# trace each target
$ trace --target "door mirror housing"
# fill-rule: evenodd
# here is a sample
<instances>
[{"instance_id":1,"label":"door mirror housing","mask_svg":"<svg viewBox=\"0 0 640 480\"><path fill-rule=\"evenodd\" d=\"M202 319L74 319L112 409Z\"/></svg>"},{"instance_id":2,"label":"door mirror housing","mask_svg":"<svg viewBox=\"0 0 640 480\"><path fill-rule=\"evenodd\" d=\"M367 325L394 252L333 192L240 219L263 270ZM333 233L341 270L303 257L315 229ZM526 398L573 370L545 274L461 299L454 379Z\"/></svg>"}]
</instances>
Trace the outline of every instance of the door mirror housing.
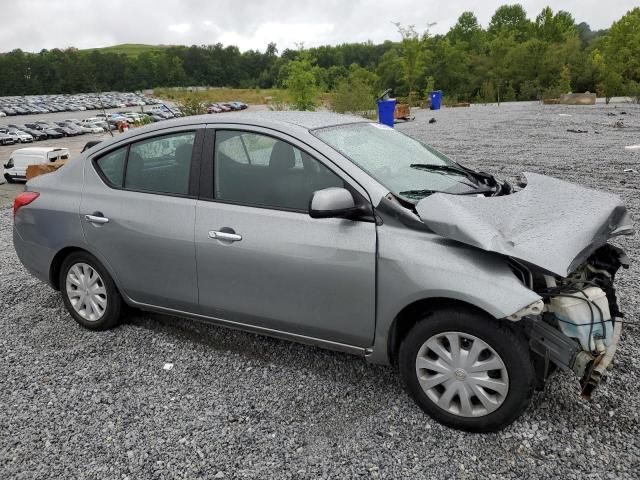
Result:
<instances>
[{"instance_id":1,"label":"door mirror housing","mask_svg":"<svg viewBox=\"0 0 640 480\"><path fill-rule=\"evenodd\" d=\"M345 188L332 187L321 190L315 191L311 198L309 208L309 215L313 218L334 218L338 217L347 218L359 214L362 210L356 204L352 194Z\"/></svg>"}]
</instances>

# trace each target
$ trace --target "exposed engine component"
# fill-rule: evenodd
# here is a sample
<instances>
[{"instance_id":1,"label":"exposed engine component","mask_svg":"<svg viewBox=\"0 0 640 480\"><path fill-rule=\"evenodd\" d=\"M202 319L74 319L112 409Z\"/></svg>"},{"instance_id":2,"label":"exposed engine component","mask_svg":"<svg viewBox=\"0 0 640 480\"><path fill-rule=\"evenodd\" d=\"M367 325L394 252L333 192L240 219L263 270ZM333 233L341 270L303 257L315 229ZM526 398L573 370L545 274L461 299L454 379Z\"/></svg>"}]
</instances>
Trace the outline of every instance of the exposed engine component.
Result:
<instances>
[{"instance_id":1,"label":"exposed engine component","mask_svg":"<svg viewBox=\"0 0 640 480\"><path fill-rule=\"evenodd\" d=\"M580 379L583 396L588 399L601 380L603 372L611 363L620 336L622 324L615 319L623 316L618 307L613 284L619 267L628 268L629 264L628 258L620 249L607 244L595 251L585 262L569 276L561 279L548 275L544 276L545 287L538 292L545 300L544 313L531 323L529 330L530 345L532 350L540 355L545 361L545 376L549 360L562 369L571 369Z\"/></svg>"},{"instance_id":2,"label":"exposed engine component","mask_svg":"<svg viewBox=\"0 0 640 480\"><path fill-rule=\"evenodd\" d=\"M568 337L577 339L585 351L590 352L596 351L600 352L604 351L613 335L613 328L606 294L601 288L591 286L576 292L569 292L552 296L549 300L548 311L553 313L558 323L558 328Z\"/></svg>"}]
</instances>

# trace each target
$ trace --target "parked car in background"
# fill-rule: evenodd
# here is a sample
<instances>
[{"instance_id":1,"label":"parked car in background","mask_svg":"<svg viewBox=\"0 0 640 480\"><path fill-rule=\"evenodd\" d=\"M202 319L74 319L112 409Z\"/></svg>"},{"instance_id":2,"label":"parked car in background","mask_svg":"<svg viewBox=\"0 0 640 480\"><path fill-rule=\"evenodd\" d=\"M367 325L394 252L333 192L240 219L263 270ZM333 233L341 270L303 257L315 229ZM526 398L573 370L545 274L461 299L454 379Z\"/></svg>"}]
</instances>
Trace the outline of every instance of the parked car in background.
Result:
<instances>
[{"instance_id":1,"label":"parked car in background","mask_svg":"<svg viewBox=\"0 0 640 480\"><path fill-rule=\"evenodd\" d=\"M33 165L50 163L60 160L67 160L69 157L69 150L66 148L44 147L28 147L15 150L11 153L10 159L4 165L4 176L8 183L12 183L18 180L26 180L26 171L28 166Z\"/></svg>"},{"instance_id":2,"label":"parked car in background","mask_svg":"<svg viewBox=\"0 0 640 480\"><path fill-rule=\"evenodd\" d=\"M16 142L15 138L7 134L3 133L0 132L0 145L12 145L16 143Z\"/></svg>"},{"instance_id":3,"label":"parked car in background","mask_svg":"<svg viewBox=\"0 0 640 480\"><path fill-rule=\"evenodd\" d=\"M104 117L99 117L95 116L97 117L89 117L81 120L80 124L90 123L94 123L99 121L104 120Z\"/></svg>"},{"instance_id":4,"label":"parked car in background","mask_svg":"<svg viewBox=\"0 0 640 480\"><path fill-rule=\"evenodd\" d=\"M103 120L99 120L94 122L93 123L93 124L103 128L106 131L114 130L116 129L115 125L112 125L107 122Z\"/></svg>"},{"instance_id":5,"label":"parked car in background","mask_svg":"<svg viewBox=\"0 0 640 480\"><path fill-rule=\"evenodd\" d=\"M73 132L74 135L82 135L89 132L88 131L88 130L83 129L80 127L70 122L58 122L57 125L62 128L65 128Z\"/></svg>"},{"instance_id":6,"label":"parked car in background","mask_svg":"<svg viewBox=\"0 0 640 480\"><path fill-rule=\"evenodd\" d=\"M16 143L30 143L34 141L33 136L23 131L17 129L13 127L8 127L6 128L0 128L0 133L13 137Z\"/></svg>"},{"instance_id":7,"label":"parked car in background","mask_svg":"<svg viewBox=\"0 0 640 480\"><path fill-rule=\"evenodd\" d=\"M37 141L46 139L47 137L46 133L42 132L42 131L31 128L29 128L25 125L19 124L9 124L8 126L22 131L30 135Z\"/></svg>"},{"instance_id":8,"label":"parked car in background","mask_svg":"<svg viewBox=\"0 0 640 480\"><path fill-rule=\"evenodd\" d=\"M54 139L61 138L65 135L45 123L27 123L26 126L42 132L46 135L48 139Z\"/></svg>"},{"instance_id":9,"label":"parked car in background","mask_svg":"<svg viewBox=\"0 0 640 480\"><path fill-rule=\"evenodd\" d=\"M79 131L73 130L65 126L58 126L52 129L60 133L64 136L66 137L75 136L79 135Z\"/></svg>"},{"instance_id":10,"label":"parked car in background","mask_svg":"<svg viewBox=\"0 0 640 480\"><path fill-rule=\"evenodd\" d=\"M105 129L97 124L98 123L85 123L84 126L85 128L89 129L91 133L101 133L105 132Z\"/></svg>"}]
</instances>

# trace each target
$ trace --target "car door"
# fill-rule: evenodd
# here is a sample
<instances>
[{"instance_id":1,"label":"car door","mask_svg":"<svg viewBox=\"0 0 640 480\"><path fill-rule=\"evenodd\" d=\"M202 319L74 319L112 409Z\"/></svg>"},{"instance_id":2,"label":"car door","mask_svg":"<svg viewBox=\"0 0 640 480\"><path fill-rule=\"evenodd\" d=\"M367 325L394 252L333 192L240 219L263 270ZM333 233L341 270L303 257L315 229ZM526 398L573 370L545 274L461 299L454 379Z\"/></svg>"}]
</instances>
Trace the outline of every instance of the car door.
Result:
<instances>
[{"instance_id":1,"label":"car door","mask_svg":"<svg viewBox=\"0 0 640 480\"><path fill-rule=\"evenodd\" d=\"M98 154L87 163L80 212L85 238L96 255L111 268L120 290L136 302L167 308L192 312L197 311L197 287L194 240L195 214L199 165L199 153L203 131L192 126L178 131L153 135Z\"/></svg>"},{"instance_id":2,"label":"car door","mask_svg":"<svg viewBox=\"0 0 640 480\"><path fill-rule=\"evenodd\" d=\"M327 160L311 154L295 139L254 127L247 129L230 126L224 129L207 130L208 138L203 149L202 195L197 205L195 232L199 301L201 314L271 330L360 347L372 345L375 323L375 275L376 223L335 218L313 219L308 215L308 205L313 191L335 186L352 188L361 202L366 198L328 166Z\"/></svg>"}]
</instances>

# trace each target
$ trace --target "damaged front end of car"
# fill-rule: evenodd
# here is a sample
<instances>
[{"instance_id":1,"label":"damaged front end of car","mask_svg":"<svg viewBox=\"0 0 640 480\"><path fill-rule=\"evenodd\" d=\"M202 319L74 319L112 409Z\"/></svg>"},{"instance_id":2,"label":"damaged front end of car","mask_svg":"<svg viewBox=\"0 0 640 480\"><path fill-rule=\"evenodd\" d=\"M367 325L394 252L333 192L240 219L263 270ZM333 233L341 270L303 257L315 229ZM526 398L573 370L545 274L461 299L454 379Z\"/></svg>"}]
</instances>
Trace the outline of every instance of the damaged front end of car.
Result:
<instances>
[{"instance_id":1,"label":"damaged front end of car","mask_svg":"<svg viewBox=\"0 0 640 480\"><path fill-rule=\"evenodd\" d=\"M544 299L538 303L539 313L522 317L529 340L531 350L541 358L539 373L541 380L546 379L554 366L573 371L580 380L582 396L589 399L599 383L606 369L611 365L621 335L623 314L619 309L614 284L617 271L621 268L628 268L630 262L623 251L607 243L598 249L569 276L563 278L551 275L541 275L536 280L545 284L534 284L533 288Z\"/></svg>"},{"instance_id":2,"label":"damaged front end of car","mask_svg":"<svg viewBox=\"0 0 640 480\"><path fill-rule=\"evenodd\" d=\"M521 190L499 197L465 197L437 194L424 198L415 207L422 221L437 234L508 258L512 271L522 284L538 295L539 299L505 318L523 325L530 342L530 349L538 358L539 376L543 381L555 367L574 371L580 380L583 397L589 398L612 361L621 333L623 315L618 306L614 284L617 270L629 267L629 261L622 250L608 243L611 237L634 234L631 219L624 205L618 196L580 186L542 175L526 174L528 184Z\"/></svg>"}]
</instances>

